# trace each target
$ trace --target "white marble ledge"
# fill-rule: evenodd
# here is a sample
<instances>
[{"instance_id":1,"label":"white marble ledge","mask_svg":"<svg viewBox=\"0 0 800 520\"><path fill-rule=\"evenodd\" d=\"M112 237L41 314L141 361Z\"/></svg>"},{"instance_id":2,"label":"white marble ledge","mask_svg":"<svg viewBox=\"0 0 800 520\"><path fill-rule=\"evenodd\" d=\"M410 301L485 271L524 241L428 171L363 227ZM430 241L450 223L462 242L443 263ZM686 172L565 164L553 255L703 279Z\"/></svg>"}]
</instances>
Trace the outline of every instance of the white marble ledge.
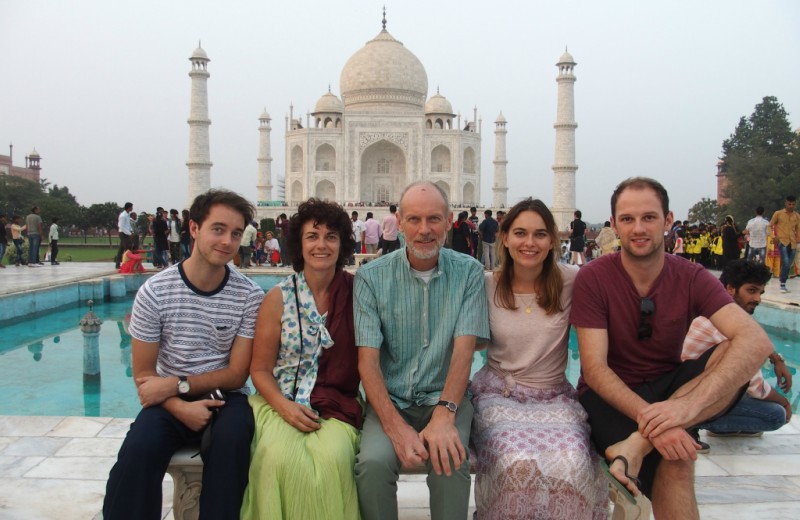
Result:
<instances>
[{"instance_id":1,"label":"white marble ledge","mask_svg":"<svg viewBox=\"0 0 800 520\"><path fill-rule=\"evenodd\" d=\"M24 476L27 472L32 470L44 461L47 460L46 457L32 457L12 456L0 455L0 479L7 478L16 478Z\"/></svg>"},{"instance_id":2,"label":"white marble ledge","mask_svg":"<svg viewBox=\"0 0 800 520\"><path fill-rule=\"evenodd\" d=\"M697 477L695 487L699 504L728 504L744 502L800 502L800 486L789 477L775 476L740 476L736 477Z\"/></svg>"},{"instance_id":3,"label":"white marble ledge","mask_svg":"<svg viewBox=\"0 0 800 520\"><path fill-rule=\"evenodd\" d=\"M128 432L133 419L123 418L113 418L97 435L98 438L115 438L124 439Z\"/></svg>"},{"instance_id":4,"label":"white marble ledge","mask_svg":"<svg viewBox=\"0 0 800 520\"><path fill-rule=\"evenodd\" d=\"M100 480L106 482L111 468L116 461L116 457L49 457L24 474L25 479L40 479L87 480Z\"/></svg>"},{"instance_id":5,"label":"white marble ledge","mask_svg":"<svg viewBox=\"0 0 800 520\"><path fill-rule=\"evenodd\" d=\"M707 456L700 454L695 464L695 477L720 477L729 476L728 472L716 464Z\"/></svg>"},{"instance_id":6,"label":"white marble ledge","mask_svg":"<svg viewBox=\"0 0 800 520\"><path fill-rule=\"evenodd\" d=\"M796 454L792 455L784 455L780 454L770 455L713 455L713 451L708 457L711 461L726 471L733 476L762 475L795 476L800 476L800 455Z\"/></svg>"},{"instance_id":7,"label":"white marble ledge","mask_svg":"<svg viewBox=\"0 0 800 520\"><path fill-rule=\"evenodd\" d=\"M111 421L111 417L66 417L51 430L47 435L54 437L94 437Z\"/></svg>"},{"instance_id":8,"label":"white marble ledge","mask_svg":"<svg viewBox=\"0 0 800 520\"><path fill-rule=\"evenodd\" d=\"M0 479L0 516L4 519L22 520L35 519L83 520L92 518L100 511L105 490L105 482L90 480L66 480L60 479Z\"/></svg>"},{"instance_id":9,"label":"white marble ledge","mask_svg":"<svg viewBox=\"0 0 800 520\"><path fill-rule=\"evenodd\" d=\"M760 438L728 437L717 437L705 436L704 439L710 446L710 451L709 456L718 455L767 455L774 454L789 455L800 454L800 437L793 435L765 435Z\"/></svg>"},{"instance_id":10,"label":"white marble ledge","mask_svg":"<svg viewBox=\"0 0 800 520\"><path fill-rule=\"evenodd\" d=\"M116 458L122 443L123 439L111 438L73 438L54 454L57 457L111 457Z\"/></svg>"},{"instance_id":11,"label":"white marble ledge","mask_svg":"<svg viewBox=\"0 0 800 520\"><path fill-rule=\"evenodd\" d=\"M55 427L66 418L57 416L0 416L0 436L43 436L55 428Z\"/></svg>"},{"instance_id":12,"label":"white marble ledge","mask_svg":"<svg viewBox=\"0 0 800 520\"><path fill-rule=\"evenodd\" d=\"M32 437L18 437L14 442L7 445L4 449L0 449L0 454L12 456L43 456L45 457L52 456L60 449L70 441L66 438Z\"/></svg>"},{"instance_id":13,"label":"white marble ledge","mask_svg":"<svg viewBox=\"0 0 800 520\"><path fill-rule=\"evenodd\" d=\"M718 504L702 505L699 507L700 515L703 520L737 520L770 519L783 519L800 518L800 502L792 502L746 503L724 504Z\"/></svg>"},{"instance_id":14,"label":"white marble ledge","mask_svg":"<svg viewBox=\"0 0 800 520\"><path fill-rule=\"evenodd\" d=\"M0 437L0 454L2 454L7 447L12 444L16 442L21 438L19 437Z\"/></svg>"}]
</instances>

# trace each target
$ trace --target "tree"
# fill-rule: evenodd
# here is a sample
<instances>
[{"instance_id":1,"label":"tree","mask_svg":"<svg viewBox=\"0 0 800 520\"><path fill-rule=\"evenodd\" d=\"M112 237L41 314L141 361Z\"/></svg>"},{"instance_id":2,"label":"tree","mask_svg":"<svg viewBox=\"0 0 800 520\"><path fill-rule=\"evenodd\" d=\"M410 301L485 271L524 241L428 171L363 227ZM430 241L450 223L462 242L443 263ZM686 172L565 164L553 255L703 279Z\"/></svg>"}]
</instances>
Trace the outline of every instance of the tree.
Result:
<instances>
[{"instance_id":1,"label":"tree","mask_svg":"<svg viewBox=\"0 0 800 520\"><path fill-rule=\"evenodd\" d=\"M699 202L695 203L688 211L688 220L693 223L713 223L717 225L720 213L720 208L715 200L707 198L702 198Z\"/></svg>"},{"instance_id":2,"label":"tree","mask_svg":"<svg viewBox=\"0 0 800 520\"><path fill-rule=\"evenodd\" d=\"M112 244L110 231L117 228L118 216L123 209L114 202L104 202L106 203L93 204L86 209L86 222L91 226L105 229L109 238L109 244Z\"/></svg>"},{"instance_id":3,"label":"tree","mask_svg":"<svg viewBox=\"0 0 800 520\"><path fill-rule=\"evenodd\" d=\"M0 176L0 212L4 213L10 216L15 215L25 216L30 213L32 206L41 206L43 200L46 196L41 190L38 183L18 177L10 176Z\"/></svg>"},{"instance_id":4,"label":"tree","mask_svg":"<svg viewBox=\"0 0 800 520\"><path fill-rule=\"evenodd\" d=\"M726 209L738 221L745 221L752 216L754 209L759 206L774 210L782 207L785 196L791 194L800 195L800 136L792 131L787 112L774 96L767 96L757 105L749 118L740 118L734 133L723 142L722 172L727 174L729 184L726 195L732 200Z\"/></svg>"}]
</instances>

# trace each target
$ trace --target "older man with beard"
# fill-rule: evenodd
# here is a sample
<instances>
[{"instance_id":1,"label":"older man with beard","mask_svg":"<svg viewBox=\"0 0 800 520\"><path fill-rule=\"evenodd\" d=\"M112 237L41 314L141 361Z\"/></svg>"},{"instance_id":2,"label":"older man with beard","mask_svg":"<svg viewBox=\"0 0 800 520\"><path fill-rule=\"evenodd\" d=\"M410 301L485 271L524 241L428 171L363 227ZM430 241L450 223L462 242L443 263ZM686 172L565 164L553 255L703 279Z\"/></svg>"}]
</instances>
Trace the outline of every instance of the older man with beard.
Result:
<instances>
[{"instance_id":1,"label":"older man with beard","mask_svg":"<svg viewBox=\"0 0 800 520\"><path fill-rule=\"evenodd\" d=\"M399 208L400 226L406 237L406 247L386 255L364 266L358 271L355 282L355 311L356 343L359 347L359 370L368 401L360 448L355 469L361 513L364 520L397 518L396 484L401 466L407 468L424 463L427 467L432 520L467 518L470 476L467 448L473 411L466 392L476 338L489 338L488 317L482 265L473 258L443 248L449 225L447 195L437 186L429 182L417 182L404 189Z\"/></svg>"}]
</instances>

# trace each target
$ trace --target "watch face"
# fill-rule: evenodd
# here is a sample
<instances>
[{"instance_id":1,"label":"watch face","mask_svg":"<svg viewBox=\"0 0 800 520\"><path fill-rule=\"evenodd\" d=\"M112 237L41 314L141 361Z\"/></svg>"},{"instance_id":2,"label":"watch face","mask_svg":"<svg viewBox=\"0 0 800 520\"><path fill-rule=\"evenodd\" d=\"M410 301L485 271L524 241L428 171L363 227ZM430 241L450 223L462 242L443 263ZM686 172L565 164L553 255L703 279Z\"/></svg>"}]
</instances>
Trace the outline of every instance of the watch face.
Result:
<instances>
[{"instance_id":1,"label":"watch face","mask_svg":"<svg viewBox=\"0 0 800 520\"><path fill-rule=\"evenodd\" d=\"M186 394L189 392L190 388L188 381L180 381L178 385L178 390L180 394Z\"/></svg>"},{"instance_id":2,"label":"watch face","mask_svg":"<svg viewBox=\"0 0 800 520\"><path fill-rule=\"evenodd\" d=\"M443 406L453 413L457 412L458 407L454 402L446 401L442 401L444 400L438 402L439 405Z\"/></svg>"}]
</instances>

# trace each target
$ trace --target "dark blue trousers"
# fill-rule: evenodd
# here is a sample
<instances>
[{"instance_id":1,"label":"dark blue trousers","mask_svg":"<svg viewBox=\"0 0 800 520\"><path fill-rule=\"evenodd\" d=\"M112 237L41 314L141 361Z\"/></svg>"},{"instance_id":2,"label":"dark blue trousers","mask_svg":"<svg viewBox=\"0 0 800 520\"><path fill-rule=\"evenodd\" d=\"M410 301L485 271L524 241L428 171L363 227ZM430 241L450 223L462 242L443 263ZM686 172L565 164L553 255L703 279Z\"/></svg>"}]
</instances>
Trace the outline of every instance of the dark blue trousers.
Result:
<instances>
[{"instance_id":1,"label":"dark blue trousers","mask_svg":"<svg viewBox=\"0 0 800 520\"><path fill-rule=\"evenodd\" d=\"M103 515L106 520L129 519L136 520L161 519L162 482L172 455L182 446L193 443L199 445L201 434L192 431L161 406L142 409L133 423L120 449L117 462L110 471L103 508ZM225 405L220 407L212 432L211 447L205 459L200 500L200 519L239 519L242 498L248 482L250 446L254 431L254 418L246 395L231 392Z\"/></svg>"}]
</instances>

